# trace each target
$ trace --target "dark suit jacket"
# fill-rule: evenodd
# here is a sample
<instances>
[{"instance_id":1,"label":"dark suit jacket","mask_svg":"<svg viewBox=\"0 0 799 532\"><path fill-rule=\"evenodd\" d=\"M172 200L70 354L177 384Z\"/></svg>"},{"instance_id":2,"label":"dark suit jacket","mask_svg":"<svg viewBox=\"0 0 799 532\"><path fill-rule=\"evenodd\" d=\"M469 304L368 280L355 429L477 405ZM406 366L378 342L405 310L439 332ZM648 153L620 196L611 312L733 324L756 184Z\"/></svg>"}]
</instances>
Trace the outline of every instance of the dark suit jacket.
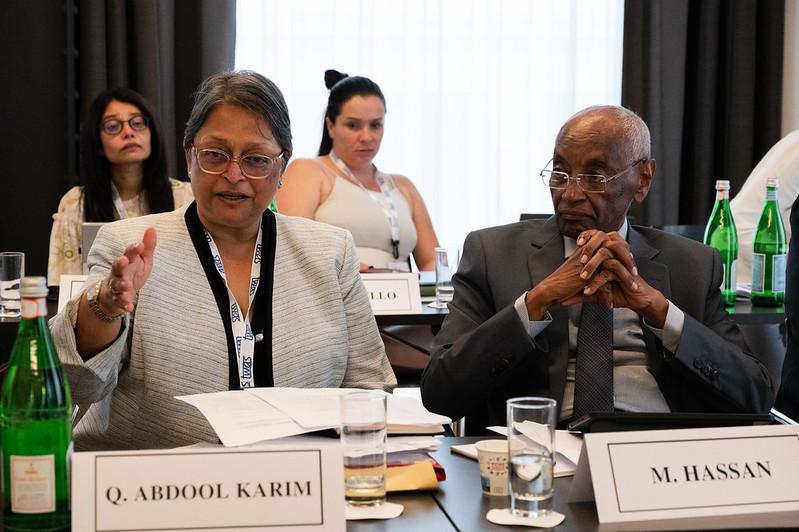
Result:
<instances>
[{"instance_id":1,"label":"dark suit jacket","mask_svg":"<svg viewBox=\"0 0 799 532\"><path fill-rule=\"evenodd\" d=\"M782 381L779 395L775 406L795 420L799 420L799 197L793 203L790 217L791 233L791 239L787 264L785 307L787 335L787 349L782 370Z\"/></svg>"},{"instance_id":2,"label":"dark suit jacket","mask_svg":"<svg viewBox=\"0 0 799 532\"><path fill-rule=\"evenodd\" d=\"M517 297L553 272L564 260L563 242L554 217L547 220L532 220L472 232L467 238L458 272L453 279L455 294L449 313L433 343L431 359L423 375L421 385L422 398L427 408L455 419L487 407L488 424L505 424L505 399L525 395L552 396L562 405L568 359L568 315L566 307L555 306L550 311L554 321L533 340L512 305ZM766 412L771 406L774 396L766 369L751 355L737 326L727 315L720 298L722 268L718 252L699 243L650 228L630 227L628 237L640 275L686 313L684 326L677 353L669 353L649 328L643 326L649 366L672 411Z\"/></svg>"}]
</instances>

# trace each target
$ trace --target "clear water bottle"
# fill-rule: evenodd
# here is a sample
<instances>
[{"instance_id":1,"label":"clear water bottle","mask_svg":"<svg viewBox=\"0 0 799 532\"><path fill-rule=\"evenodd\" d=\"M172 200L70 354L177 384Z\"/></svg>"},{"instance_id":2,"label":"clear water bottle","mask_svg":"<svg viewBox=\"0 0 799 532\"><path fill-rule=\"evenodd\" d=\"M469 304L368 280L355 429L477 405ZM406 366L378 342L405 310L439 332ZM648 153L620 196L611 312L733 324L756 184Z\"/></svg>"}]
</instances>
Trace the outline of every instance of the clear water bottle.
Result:
<instances>
[{"instance_id":1,"label":"clear water bottle","mask_svg":"<svg viewBox=\"0 0 799 532\"><path fill-rule=\"evenodd\" d=\"M752 282L751 299L753 304L760 305L777 306L783 304L785 291L786 267L786 254L787 250L786 237L777 199L778 179L769 177L767 181L765 202L755 235L752 262Z\"/></svg>"},{"instance_id":2,"label":"clear water bottle","mask_svg":"<svg viewBox=\"0 0 799 532\"><path fill-rule=\"evenodd\" d=\"M13 347L0 398L0 428L2 439L3 494L4 498L3 525L6 531L36 530L41 531L58 531L70 529L69 467L72 450L71 417L72 405L69 390L50 333L46 318L47 285L45 277L24 277L20 284L22 317Z\"/></svg>"},{"instance_id":3,"label":"clear water bottle","mask_svg":"<svg viewBox=\"0 0 799 532\"><path fill-rule=\"evenodd\" d=\"M728 180L717 180L715 185L716 193L716 201L706 228L704 236L704 244L719 250L722 260L724 277L721 289L722 299L725 304L731 306L735 304L737 283L736 266L738 255L738 240L736 228L730 209L729 198L730 184Z\"/></svg>"}]
</instances>

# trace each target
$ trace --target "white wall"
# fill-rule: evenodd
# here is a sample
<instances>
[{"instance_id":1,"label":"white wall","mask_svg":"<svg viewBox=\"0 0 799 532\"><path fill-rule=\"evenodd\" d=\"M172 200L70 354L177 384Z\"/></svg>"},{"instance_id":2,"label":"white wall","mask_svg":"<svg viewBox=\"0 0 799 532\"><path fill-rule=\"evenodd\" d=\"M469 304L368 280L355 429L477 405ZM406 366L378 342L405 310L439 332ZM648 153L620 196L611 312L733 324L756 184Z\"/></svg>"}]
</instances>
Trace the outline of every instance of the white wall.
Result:
<instances>
[{"instance_id":1,"label":"white wall","mask_svg":"<svg viewBox=\"0 0 799 532\"><path fill-rule=\"evenodd\" d=\"M786 0L785 9L784 49L782 113L782 136L793 130L799 129L799 35L799 0Z\"/></svg>"}]
</instances>

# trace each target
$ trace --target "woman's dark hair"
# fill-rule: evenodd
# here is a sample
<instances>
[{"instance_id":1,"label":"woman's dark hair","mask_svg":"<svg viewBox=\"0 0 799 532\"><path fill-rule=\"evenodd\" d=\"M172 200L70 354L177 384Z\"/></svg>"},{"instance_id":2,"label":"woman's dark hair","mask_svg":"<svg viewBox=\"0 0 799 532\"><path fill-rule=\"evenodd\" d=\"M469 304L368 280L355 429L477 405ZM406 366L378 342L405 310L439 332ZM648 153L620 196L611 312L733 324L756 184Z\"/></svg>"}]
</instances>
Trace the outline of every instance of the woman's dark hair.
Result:
<instances>
[{"instance_id":1,"label":"woman's dark hair","mask_svg":"<svg viewBox=\"0 0 799 532\"><path fill-rule=\"evenodd\" d=\"M157 118L144 97L132 90L124 88L114 88L100 93L93 101L81 128L80 151L80 169L83 188L83 204L84 220L92 222L106 222L115 220L115 210L112 197L110 164L104 154L100 136L103 115L109 103L114 100L136 106L149 121L151 153L143 163L143 189L150 213L166 212L174 209L174 201L170 183L167 176L165 150Z\"/></svg>"},{"instance_id":2,"label":"woman's dark hair","mask_svg":"<svg viewBox=\"0 0 799 532\"><path fill-rule=\"evenodd\" d=\"M339 115L344 104L355 96L377 96L382 102L385 109L386 104L384 96L379 86L368 78L360 76L352 76L332 70L326 70L324 76L326 87L330 90L325 117L334 123ZM318 155L323 156L329 154L332 148L332 139L329 135L325 121L323 121L322 135Z\"/></svg>"},{"instance_id":3,"label":"woman's dark hair","mask_svg":"<svg viewBox=\"0 0 799 532\"><path fill-rule=\"evenodd\" d=\"M203 81L195 94L195 102L184 130L183 149L189 149L193 144L195 136L216 106L223 104L240 106L263 118L270 127L275 138L282 150L289 153L282 161L287 161L293 149L288 108L280 90L272 81L253 71L242 70L215 74Z\"/></svg>"}]
</instances>

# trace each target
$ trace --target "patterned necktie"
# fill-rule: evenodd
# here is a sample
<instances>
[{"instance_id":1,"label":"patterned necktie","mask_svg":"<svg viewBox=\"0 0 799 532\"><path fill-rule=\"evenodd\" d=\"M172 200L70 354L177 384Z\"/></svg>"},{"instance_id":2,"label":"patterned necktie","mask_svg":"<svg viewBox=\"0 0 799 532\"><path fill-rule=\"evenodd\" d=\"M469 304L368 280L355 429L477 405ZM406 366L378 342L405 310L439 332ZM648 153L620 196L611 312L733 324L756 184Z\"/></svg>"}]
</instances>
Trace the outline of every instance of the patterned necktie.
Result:
<instances>
[{"instance_id":1,"label":"patterned necktie","mask_svg":"<svg viewBox=\"0 0 799 532\"><path fill-rule=\"evenodd\" d=\"M575 420L591 412L612 412L614 408L613 387L613 309L599 304L587 303L582 305L582 312L577 337L577 354L575 380L574 410L573 419Z\"/></svg>"}]
</instances>

